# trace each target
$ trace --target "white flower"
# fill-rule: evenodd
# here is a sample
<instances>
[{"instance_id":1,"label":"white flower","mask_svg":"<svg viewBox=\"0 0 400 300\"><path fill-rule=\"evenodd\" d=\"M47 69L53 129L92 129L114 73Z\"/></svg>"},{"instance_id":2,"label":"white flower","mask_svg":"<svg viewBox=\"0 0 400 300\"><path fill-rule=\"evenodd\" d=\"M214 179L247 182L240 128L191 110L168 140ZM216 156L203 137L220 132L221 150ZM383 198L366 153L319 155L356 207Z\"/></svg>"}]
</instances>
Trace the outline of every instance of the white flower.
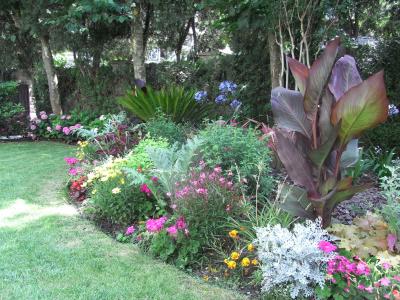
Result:
<instances>
[{"instance_id":1,"label":"white flower","mask_svg":"<svg viewBox=\"0 0 400 300\"><path fill-rule=\"evenodd\" d=\"M112 193L115 194L119 194L121 191L122 190L118 187L117 187L113 189L112 188Z\"/></svg>"}]
</instances>

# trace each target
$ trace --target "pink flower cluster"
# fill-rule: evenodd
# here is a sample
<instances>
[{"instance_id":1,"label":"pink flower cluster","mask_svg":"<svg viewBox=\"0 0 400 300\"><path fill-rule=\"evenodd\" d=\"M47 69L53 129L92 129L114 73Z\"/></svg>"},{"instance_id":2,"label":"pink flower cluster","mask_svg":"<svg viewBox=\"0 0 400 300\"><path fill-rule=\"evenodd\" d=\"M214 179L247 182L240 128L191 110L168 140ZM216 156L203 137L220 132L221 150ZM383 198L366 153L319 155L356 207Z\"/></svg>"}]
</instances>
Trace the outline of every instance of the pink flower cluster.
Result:
<instances>
[{"instance_id":1,"label":"pink flower cluster","mask_svg":"<svg viewBox=\"0 0 400 300\"><path fill-rule=\"evenodd\" d=\"M336 251L337 248L338 247L327 241L320 241L318 244L318 248L323 251L323 252L328 253L335 251Z\"/></svg>"},{"instance_id":2,"label":"pink flower cluster","mask_svg":"<svg viewBox=\"0 0 400 300\"><path fill-rule=\"evenodd\" d=\"M55 128L57 131L61 131L66 135L68 135L75 130L81 128L81 124L78 123L72 126L66 127L68 126L64 127L63 127L59 124L56 125Z\"/></svg>"},{"instance_id":3,"label":"pink flower cluster","mask_svg":"<svg viewBox=\"0 0 400 300\"><path fill-rule=\"evenodd\" d=\"M184 231L185 235L189 235L189 230L187 229L187 225L183 216L181 216L176 220L175 224L172 225L166 228L166 232L172 237L177 237L179 230L180 230ZM152 233L159 232L163 229L165 224L168 218L164 216L157 219L150 219L146 221L146 227L147 231Z\"/></svg>"},{"instance_id":4,"label":"pink flower cluster","mask_svg":"<svg viewBox=\"0 0 400 300\"><path fill-rule=\"evenodd\" d=\"M187 234L188 236L189 232L187 228L187 225L183 216L182 216L178 218L174 225L171 226L166 229L167 233L171 236L173 237L177 237L178 233L179 230L183 230L186 236Z\"/></svg>"},{"instance_id":5,"label":"pink flower cluster","mask_svg":"<svg viewBox=\"0 0 400 300\"><path fill-rule=\"evenodd\" d=\"M71 166L74 165L80 161L77 158L73 157L65 157L64 159L67 164Z\"/></svg>"},{"instance_id":6,"label":"pink flower cluster","mask_svg":"<svg viewBox=\"0 0 400 300\"><path fill-rule=\"evenodd\" d=\"M233 183L229 177L233 176L233 173L228 174L228 178L223 176L221 167L216 167L211 171L207 171L203 170L200 172L193 172L189 180L184 182L182 187L180 182L175 183L177 187L181 187L175 193L175 197L178 199L182 199L191 196L200 196L207 199L208 193L208 189L207 187L210 183L218 185L229 190L233 190ZM204 170L204 162L200 162L200 168Z\"/></svg>"},{"instance_id":7,"label":"pink flower cluster","mask_svg":"<svg viewBox=\"0 0 400 300\"><path fill-rule=\"evenodd\" d=\"M369 276L371 271L368 266L365 262L360 260L353 262L350 261L350 260L343 256L339 255L338 255L328 262L327 267L327 272L330 276L336 273L342 273L347 279L351 275L361 276L362 275Z\"/></svg>"},{"instance_id":8,"label":"pink flower cluster","mask_svg":"<svg viewBox=\"0 0 400 300\"><path fill-rule=\"evenodd\" d=\"M145 193L149 198L152 194L152 191L150 189L147 185L148 184L144 184L140 185L140 192Z\"/></svg>"},{"instance_id":9,"label":"pink flower cluster","mask_svg":"<svg viewBox=\"0 0 400 300\"><path fill-rule=\"evenodd\" d=\"M44 111L42 111L38 114L40 115L40 119L45 120L49 119L48 118L48 116L46 112Z\"/></svg>"},{"instance_id":10,"label":"pink flower cluster","mask_svg":"<svg viewBox=\"0 0 400 300\"><path fill-rule=\"evenodd\" d=\"M146 221L146 227L147 231L152 232L159 232L163 229L164 225L167 220L167 217L164 216L157 219L150 219Z\"/></svg>"}]
</instances>

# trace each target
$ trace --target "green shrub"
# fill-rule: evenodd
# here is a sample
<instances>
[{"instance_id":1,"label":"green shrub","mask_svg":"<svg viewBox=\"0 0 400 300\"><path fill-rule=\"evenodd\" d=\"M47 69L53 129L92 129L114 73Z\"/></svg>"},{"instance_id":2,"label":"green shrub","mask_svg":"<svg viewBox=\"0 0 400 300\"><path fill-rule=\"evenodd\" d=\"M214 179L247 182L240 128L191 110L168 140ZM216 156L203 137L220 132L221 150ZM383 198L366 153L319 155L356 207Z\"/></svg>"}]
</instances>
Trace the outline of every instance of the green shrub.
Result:
<instances>
[{"instance_id":1,"label":"green shrub","mask_svg":"<svg viewBox=\"0 0 400 300\"><path fill-rule=\"evenodd\" d=\"M126 166L130 168L134 168L135 169L140 168L145 171L151 169L153 165L151 160L147 151L148 148L160 148L164 149L169 147L169 144L167 140L162 138L154 139L150 137L144 139L140 141L136 147L126 156Z\"/></svg>"},{"instance_id":2,"label":"green shrub","mask_svg":"<svg viewBox=\"0 0 400 300\"><path fill-rule=\"evenodd\" d=\"M133 92L129 92L124 97L120 97L118 101L123 107L136 116L144 121L147 121L157 116L159 112L170 116L173 121L178 123L187 121L194 122L200 121L207 116L210 106L207 104L199 104L194 99L194 90L185 91L183 87L171 86L170 87L157 91L156 91L149 87L144 91L137 89Z\"/></svg>"},{"instance_id":3,"label":"green shrub","mask_svg":"<svg viewBox=\"0 0 400 300\"><path fill-rule=\"evenodd\" d=\"M107 179L106 181L96 181L92 187L92 194L90 200L95 210L96 218L109 220L111 223L121 225L127 225L131 223L135 220L138 221L147 218L145 217L154 213L155 201L145 195L144 193L140 192L140 186L129 186L127 178L123 175Z\"/></svg>"},{"instance_id":4,"label":"green shrub","mask_svg":"<svg viewBox=\"0 0 400 300\"><path fill-rule=\"evenodd\" d=\"M208 166L212 167L217 166L221 166L224 171L232 170L233 172L238 171L242 181L247 181L252 189L256 186L256 177L260 178L260 191L262 195L267 196L273 187L273 178L269 176L270 170L271 154L269 150L262 141L259 140L255 130L250 128L246 129L239 127L235 127L227 125L220 125L215 123L211 123L203 130L198 133L199 138L204 142L200 147L201 155Z\"/></svg>"},{"instance_id":5,"label":"green shrub","mask_svg":"<svg viewBox=\"0 0 400 300\"><path fill-rule=\"evenodd\" d=\"M1 82L0 85L0 134L3 135L19 134L24 132L25 128L24 114L25 108L19 103L14 103L17 91L18 83L14 81L8 81L6 82Z\"/></svg>"},{"instance_id":6,"label":"green shrub","mask_svg":"<svg viewBox=\"0 0 400 300\"><path fill-rule=\"evenodd\" d=\"M170 118L162 114L161 114L146 122L145 125L146 130L149 135L154 138L163 138L167 140L170 144L174 144L176 141L180 144L184 143L186 139L185 129L183 125L174 123Z\"/></svg>"}]
</instances>

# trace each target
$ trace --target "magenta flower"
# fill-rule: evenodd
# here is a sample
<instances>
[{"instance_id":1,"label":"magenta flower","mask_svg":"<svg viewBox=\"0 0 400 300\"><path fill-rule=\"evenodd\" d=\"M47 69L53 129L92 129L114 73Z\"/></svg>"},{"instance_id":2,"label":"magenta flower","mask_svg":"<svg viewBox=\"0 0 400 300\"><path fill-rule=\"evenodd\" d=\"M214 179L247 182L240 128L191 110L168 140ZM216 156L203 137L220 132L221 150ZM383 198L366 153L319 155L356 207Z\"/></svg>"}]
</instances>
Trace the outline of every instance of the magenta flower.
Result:
<instances>
[{"instance_id":1,"label":"magenta flower","mask_svg":"<svg viewBox=\"0 0 400 300\"><path fill-rule=\"evenodd\" d=\"M125 234L125 235L129 235L133 234L135 230L134 226L131 226L127 228Z\"/></svg>"},{"instance_id":2,"label":"magenta flower","mask_svg":"<svg viewBox=\"0 0 400 300\"><path fill-rule=\"evenodd\" d=\"M380 279L379 282L381 286L389 286L391 282L387 277L384 277Z\"/></svg>"},{"instance_id":3,"label":"magenta flower","mask_svg":"<svg viewBox=\"0 0 400 300\"><path fill-rule=\"evenodd\" d=\"M70 168L68 172L70 174L68 175L76 176L78 173L78 169L76 168Z\"/></svg>"},{"instance_id":4,"label":"magenta flower","mask_svg":"<svg viewBox=\"0 0 400 300\"><path fill-rule=\"evenodd\" d=\"M368 266L365 262L361 261L357 264L355 272L356 275L364 275L368 276L370 274L370 270Z\"/></svg>"},{"instance_id":5,"label":"magenta flower","mask_svg":"<svg viewBox=\"0 0 400 300\"><path fill-rule=\"evenodd\" d=\"M146 221L146 229L150 232L157 232L161 231L164 226L165 222L167 221L167 217L164 216L158 219L150 219Z\"/></svg>"},{"instance_id":6,"label":"magenta flower","mask_svg":"<svg viewBox=\"0 0 400 300\"><path fill-rule=\"evenodd\" d=\"M372 293L373 291L373 287L371 286L367 287L364 289L364 290L368 292L368 293Z\"/></svg>"},{"instance_id":7,"label":"magenta flower","mask_svg":"<svg viewBox=\"0 0 400 300\"><path fill-rule=\"evenodd\" d=\"M69 135L71 131L68 127L64 127L62 130L65 135Z\"/></svg>"},{"instance_id":8,"label":"magenta flower","mask_svg":"<svg viewBox=\"0 0 400 300\"><path fill-rule=\"evenodd\" d=\"M79 160L77 158L73 157L65 157L64 159L67 164L69 165L73 165L79 162Z\"/></svg>"},{"instance_id":9,"label":"magenta flower","mask_svg":"<svg viewBox=\"0 0 400 300\"><path fill-rule=\"evenodd\" d=\"M152 194L152 193L148 186L146 185L148 184L142 184L140 187L140 192L145 193L149 198Z\"/></svg>"},{"instance_id":10,"label":"magenta flower","mask_svg":"<svg viewBox=\"0 0 400 300\"><path fill-rule=\"evenodd\" d=\"M318 248L323 251L323 252L328 253L335 251L337 248L336 246L327 241L320 241L318 244Z\"/></svg>"},{"instance_id":11,"label":"magenta flower","mask_svg":"<svg viewBox=\"0 0 400 300\"><path fill-rule=\"evenodd\" d=\"M178 233L177 227L174 225L169 227L166 230L169 235L173 237L176 237Z\"/></svg>"},{"instance_id":12,"label":"magenta flower","mask_svg":"<svg viewBox=\"0 0 400 300\"><path fill-rule=\"evenodd\" d=\"M186 228L187 227L187 223L186 225L185 220L183 216L182 216L178 218L175 225L177 229L181 230Z\"/></svg>"},{"instance_id":13,"label":"magenta flower","mask_svg":"<svg viewBox=\"0 0 400 300\"><path fill-rule=\"evenodd\" d=\"M357 289L361 290L365 290L365 286L361 284L360 283L357 287Z\"/></svg>"},{"instance_id":14,"label":"magenta flower","mask_svg":"<svg viewBox=\"0 0 400 300\"><path fill-rule=\"evenodd\" d=\"M382 263L382 267L386 270L390 269L391 267L390 263L384 262Z\"/></svg>"},{"instance_id":15,"label":"magenta flower","mask_svg":"<svg viewBox=\"0 0 400 300\"><path fill-rule=\"evenodd\" d=\"M30 126L30 129L33 130L31 131L36 130L37 126L33 124Z\"/></svg>"},{"instance_id":16,"label":"magenta flower","mask_svg":"<svg viewBox=\"0 0 400 300\"><path fill-rule=\"evenodd\" d=\"M396 275L392 277L394 278L393 279L399 282L400 282L400 276Z\"/></svg>"},{"instance_id":17,"label":"magenta flower","mask_svg":"<svg viewBox=\"0 0 400 300\"><path fill-rule=\"evenodd\" d=\"M158 178L156 176L152 176L151 179L153 182L157 183L158 182Z\"/></svg>"},{"instance_id":18,"label":"magenta flower","mask_svg":"<svg viewBox=\"0 0 400 300\"><path fill-rule=\"evenodd\" d=\"M57 131L61 131L62 130L62 126L58 124L55 126L55 128Z\"/></svg>"}]
</instances>

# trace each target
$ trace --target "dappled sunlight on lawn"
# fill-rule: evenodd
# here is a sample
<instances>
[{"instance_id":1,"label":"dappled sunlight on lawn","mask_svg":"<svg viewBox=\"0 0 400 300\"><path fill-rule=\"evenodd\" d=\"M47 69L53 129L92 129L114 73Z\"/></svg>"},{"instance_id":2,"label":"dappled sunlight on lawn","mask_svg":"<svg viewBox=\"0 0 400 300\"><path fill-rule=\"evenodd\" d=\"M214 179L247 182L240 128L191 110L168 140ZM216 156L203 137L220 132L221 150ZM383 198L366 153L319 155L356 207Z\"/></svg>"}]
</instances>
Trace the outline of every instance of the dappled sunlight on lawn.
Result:
<instances>
[{"instance_id":1,"label":"dappled sunlight on lawn","mask_svg":"<svg viewBox=\"0 0 400 300\"><path fill-rule=\"evenodd\" d=\"M0 228L5 227L22 227L27 225L31 222L35 221L44 217L53 216L72 216L78 214L75 208L69 205L65 204L54 206L50 206L46 207L33 204L28 204L24 199L18 199L7 207L0 210Z\"/></svg>"}]
</instances>

